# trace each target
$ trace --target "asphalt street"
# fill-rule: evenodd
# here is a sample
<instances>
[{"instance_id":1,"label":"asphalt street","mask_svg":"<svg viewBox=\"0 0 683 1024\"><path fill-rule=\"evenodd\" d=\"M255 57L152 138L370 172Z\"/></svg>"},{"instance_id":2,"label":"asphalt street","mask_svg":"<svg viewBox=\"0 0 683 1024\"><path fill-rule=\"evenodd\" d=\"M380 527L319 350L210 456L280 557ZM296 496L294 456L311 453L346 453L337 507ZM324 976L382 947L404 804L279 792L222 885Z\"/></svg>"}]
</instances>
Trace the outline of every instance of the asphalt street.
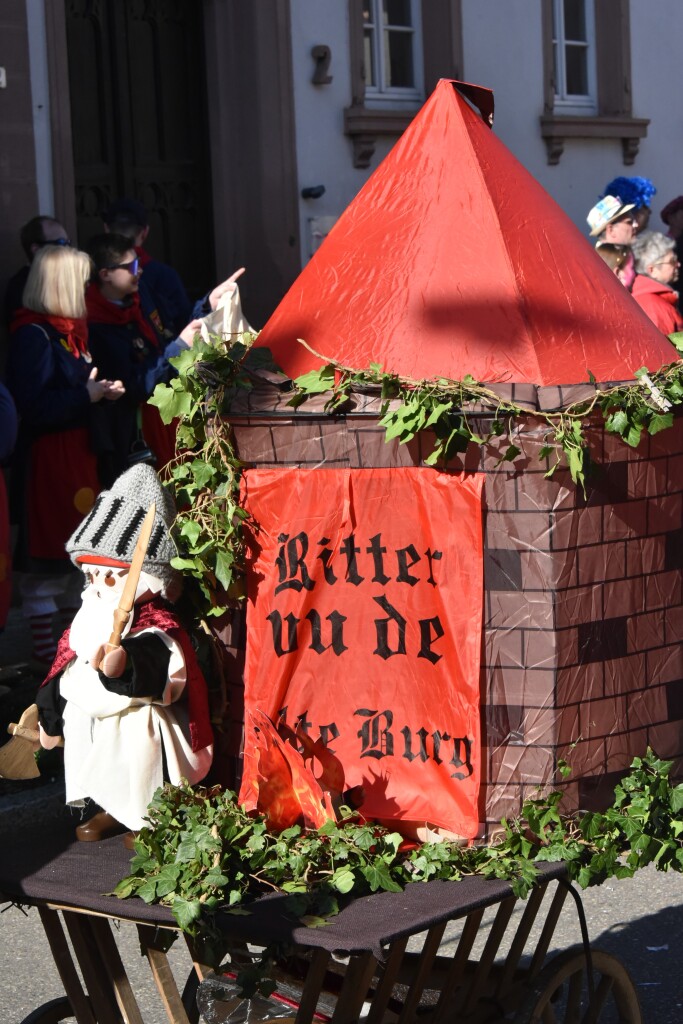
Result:
<instances>
[{"instance_id":1,"label":"asphalt street","mask_svg":"<svg viewBox=\"0 0 683 1024\"><path fill-rule=\"evenodd\" d=\"M683 948L683 879L680 875L662 874L646 868L633 879L605 884L583 894L592 946L613 953L627 966L639 994L645 1024L680 1024L683 1020L683 986L681 982L681 952ZM36 911L31 909L27 914L11 906L0 917L0 1018L4 1024L20 1024L29 1013L46 1002L64 994ZM147 963L140 955L134 927L123 923L117 933L117 941L138 999L145 1024L169 1024L152 983ZM581 941L574 907L568 904L564 909L551 949L558 952ZM169 953L173 968L181 988L191 969L189 956L182 942L178 941Z\"/></svg>"}]
</instances>

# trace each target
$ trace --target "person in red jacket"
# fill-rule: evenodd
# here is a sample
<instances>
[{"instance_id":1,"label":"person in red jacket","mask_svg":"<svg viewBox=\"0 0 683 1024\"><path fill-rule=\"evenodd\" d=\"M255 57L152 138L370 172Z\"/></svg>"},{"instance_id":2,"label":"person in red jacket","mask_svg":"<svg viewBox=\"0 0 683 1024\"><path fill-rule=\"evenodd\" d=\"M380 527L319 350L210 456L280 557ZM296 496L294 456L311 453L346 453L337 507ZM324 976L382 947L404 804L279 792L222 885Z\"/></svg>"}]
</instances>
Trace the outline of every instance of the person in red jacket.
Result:
<instances>
[{"instance_id":1,"label":"person in red jacket","mask_svg":"<svg viewBox=\"0 0 683 1024\"><path fill-rule=\"evenodd\" d=\"M633 241L633 249L637 273L632 290L633 297L648 316L662 332L668 335L683 330L683 317L678 307L678 294L673 286L678 279L680 266L675 250L675 241L658 232L644 232Z\"/></svg>"}]
</instances>

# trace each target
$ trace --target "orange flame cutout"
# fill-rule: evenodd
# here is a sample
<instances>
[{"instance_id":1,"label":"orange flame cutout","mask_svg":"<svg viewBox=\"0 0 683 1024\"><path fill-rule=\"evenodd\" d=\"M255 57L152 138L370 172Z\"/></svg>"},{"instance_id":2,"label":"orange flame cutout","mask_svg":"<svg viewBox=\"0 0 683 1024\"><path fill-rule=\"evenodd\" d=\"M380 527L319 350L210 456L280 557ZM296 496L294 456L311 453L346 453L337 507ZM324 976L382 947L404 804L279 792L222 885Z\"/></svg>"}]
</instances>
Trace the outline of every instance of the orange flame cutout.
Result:
<instances>
[{"instance_id":1,"label":"orange flame cutout","mask_svg":"<svg viewBox=\"0 0 683 1024\"><path fill-rule=\"evenodd\" d=\"M256 732L257 766L256 784L257 798L255 807L247 806L247 810L256 810L265 816L269 829L278 832L298 823L307 828L319 828L329 819L334 819L331 792L338 796L343 789L344 775L341 764L325 747L320 740L314 742L307 736L284 725L283 730L287 736L298 740L304 745L304 757L292 746L282 739L271 720L262 711L256 711L251 717ZM318 760L323 766L323 772L319 781L305 765L308 758Z\"/></svg>"}]
</instances>

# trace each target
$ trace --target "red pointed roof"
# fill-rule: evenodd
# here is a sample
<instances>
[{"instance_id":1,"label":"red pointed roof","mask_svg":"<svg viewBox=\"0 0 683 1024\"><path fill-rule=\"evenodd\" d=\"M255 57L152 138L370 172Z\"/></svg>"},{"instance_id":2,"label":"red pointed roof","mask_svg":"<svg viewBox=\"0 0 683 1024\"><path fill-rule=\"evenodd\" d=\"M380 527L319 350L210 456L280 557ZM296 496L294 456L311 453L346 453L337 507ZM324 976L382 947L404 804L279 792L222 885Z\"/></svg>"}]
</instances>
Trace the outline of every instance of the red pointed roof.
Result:
<instances>
[{"instance_id":1,"label":"red pointed roof","mask_svg":"<svg viewBox=\"0 0 683 1024\"><path fill-rule=\"evenodd\" d=\"M588 382L590 371L598 381L628 380L642 364L654 370L676 358L672 346L647 318L566 215L501 142L459 91L468 94L485 114L494 107L490 90L442 80L415 119L342 216L272 315L259 337L259 344L270 348L278 365L292 378L322 364L295 339L302 338L321 355L360 370L379 362L385 370L418 379L440 376L459 379L468 374L483 382L523 382L540 385Z\"/></svg>"}]
</instances>

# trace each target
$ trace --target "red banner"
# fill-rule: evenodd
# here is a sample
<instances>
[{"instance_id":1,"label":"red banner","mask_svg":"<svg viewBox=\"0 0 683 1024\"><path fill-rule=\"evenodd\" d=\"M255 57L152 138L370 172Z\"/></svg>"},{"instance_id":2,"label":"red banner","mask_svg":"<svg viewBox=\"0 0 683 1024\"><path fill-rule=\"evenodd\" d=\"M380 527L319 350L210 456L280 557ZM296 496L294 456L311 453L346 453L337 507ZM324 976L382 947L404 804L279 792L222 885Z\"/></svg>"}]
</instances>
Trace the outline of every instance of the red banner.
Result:
<instances>
[{"instance_id":1,"label":"red banner","mask_svg":"<svg viewBox=\"0 0 683 1024\"><path fill-rule=\"evenodd\" d=\"M259 710L323 741L337 755L345 769L347 787L362 785L367 795L362 810L368 817L432 824L470 838L477 834L477 800L480 776L479 675L482 621L483 579L481 492L483 476L450 475L420 468L354 470L253 469L244 473L243 501L260 529L255 533L249 574L245 684L245 713ZM256 769L252 732L248 727L241 801L253 806Z\"/></svg>"}]
</instances>

